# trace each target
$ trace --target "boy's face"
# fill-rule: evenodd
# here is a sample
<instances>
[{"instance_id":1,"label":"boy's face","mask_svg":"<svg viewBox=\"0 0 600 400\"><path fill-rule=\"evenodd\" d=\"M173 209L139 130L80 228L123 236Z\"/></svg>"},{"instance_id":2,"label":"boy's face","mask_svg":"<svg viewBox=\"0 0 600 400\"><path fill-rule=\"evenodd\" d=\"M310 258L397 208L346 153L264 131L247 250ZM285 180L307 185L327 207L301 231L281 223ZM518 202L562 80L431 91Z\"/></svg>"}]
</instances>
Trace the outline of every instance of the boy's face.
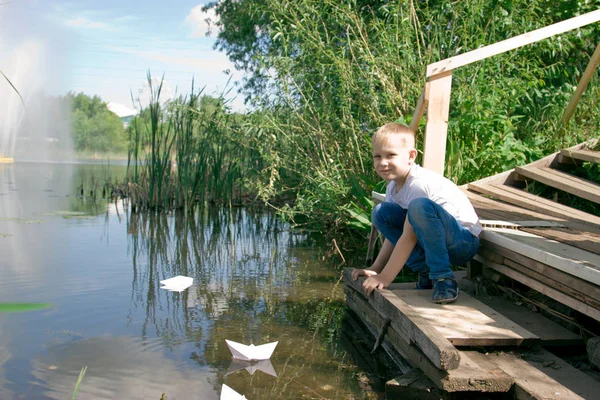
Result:
<instances>
[{"instance_id":1,"label":"boy's face","mask_svg":"<svg viewBox=\"0 0 600 400\"><path fill-rule=\"evenodd\" d=\"M407 145L402 135L397 134L389 136L383 140L374 140L373 145L373 153L374 167L379 176L388 181L393 180L402 187L416 157L417 151L411 145Z\"/></svg>"}]
</instances>

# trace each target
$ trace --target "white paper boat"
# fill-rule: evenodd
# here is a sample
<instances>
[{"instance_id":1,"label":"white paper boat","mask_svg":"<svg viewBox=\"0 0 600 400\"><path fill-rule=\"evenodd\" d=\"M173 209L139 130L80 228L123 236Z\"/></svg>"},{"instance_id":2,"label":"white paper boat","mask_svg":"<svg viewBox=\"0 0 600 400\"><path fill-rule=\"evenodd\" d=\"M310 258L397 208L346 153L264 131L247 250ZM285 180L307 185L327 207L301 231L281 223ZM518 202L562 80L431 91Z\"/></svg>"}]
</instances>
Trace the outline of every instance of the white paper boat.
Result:
<instances>
[{"instance_id":1,"label":"white paper boat","mask_svg":"<svg viewBox=\"0 0 600 400\"><path fill-rule=\"evenodd\" d=\"M226 339L226 342L231 352L234 359L249 361L260 360L266 360L270 358L278 342L273 342L257 346L252 345L246 345L232 341Z\"/></svg>"},{"instance_id":2,"label":"white paper boat","mask_svg":"<svg viewBox=\"0 0 600 400\"><path fill-rule=\"evenodd\" d=\"M247 400L245 396L241 395L231 388L224 384L223 384L221 392L220 400Z\"/></svg>"},{"instance_id":3,"label":"white paper boat","mask_svg":"<svg viewBox=\"0 0 600 400\"><path fill-rule=\"evenodd\" d=\"M252 362L234 359L233 359L229 367L225 376L227 376L236 372L244 369L252 375L259 370L263 372L272 376L277 377L277 373L276 373L272 364L270 360L264 360Z\"/></svg>"},{"instance_id":4,"label":"white paper boat","mask_svg":"<svg viewBox=\"0 0 600 400\"><path fill-rule=\"evenodd\" d=\"M167 289L167 290L180 292L190 287L193 283L193 278L179 275L175 277L168 279L160 281L161 285L162 283L161 289Z\"/></svg>"}]
</instances>

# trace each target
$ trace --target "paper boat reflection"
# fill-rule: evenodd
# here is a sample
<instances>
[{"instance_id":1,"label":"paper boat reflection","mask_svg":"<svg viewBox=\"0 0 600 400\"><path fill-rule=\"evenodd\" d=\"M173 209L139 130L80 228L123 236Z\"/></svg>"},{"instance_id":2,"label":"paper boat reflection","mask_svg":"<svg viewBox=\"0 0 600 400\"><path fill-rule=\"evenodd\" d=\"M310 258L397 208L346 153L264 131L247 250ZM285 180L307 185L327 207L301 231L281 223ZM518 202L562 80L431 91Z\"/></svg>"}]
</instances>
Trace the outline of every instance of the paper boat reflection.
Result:
<instances>
[{"instance_id":1,"label":"paper boat reflection","mask_svg":"<svg viewBox=\"0 0 600 400\"><path fill-rule=\"evenodd\" d=\"M257 346L252 345L254 344L246 345L229 340L225 340L231 352L234 359L245 360L245 361L264 360L269 359L278 343L279 342L273 342Z\"/></svg>"},{"instance_id":2,"label":"paper boat reflection","mask_svg":"<svg viewBox=\"0 0 600 400\"><path fill-rule=\"evenodd\" d=\"M190 287L193 283L193 278L179 275L175 277L168 279L160 281L161 285L161 289L166 289L170 291L175 291L180 292Z\"/></svg>"},{"instance_id":3,"label":"paper boat reflection","mask_svg":"<svg viewBox=\"0 0 600 400\"><path fill-rule=\"evenodd\" d=\"M277 377L277 374L270 360L264 360L251 362L247 361L233 359L225 375L226 376L230 375L236 372L244 369L252 375L259 370L263 372L272 376Z\"/></svg>"},{"instance_id":4,"label":"paper boat reflection","mask_svg":"<svg viewBox=\"0 0 600 400\"><path fill-rule=\"evenodd\" d=\"M220 400L247 400L245 396L241 395L231 388L224 384L223 384L221 392Z\"/></svg>"}]
</instances>

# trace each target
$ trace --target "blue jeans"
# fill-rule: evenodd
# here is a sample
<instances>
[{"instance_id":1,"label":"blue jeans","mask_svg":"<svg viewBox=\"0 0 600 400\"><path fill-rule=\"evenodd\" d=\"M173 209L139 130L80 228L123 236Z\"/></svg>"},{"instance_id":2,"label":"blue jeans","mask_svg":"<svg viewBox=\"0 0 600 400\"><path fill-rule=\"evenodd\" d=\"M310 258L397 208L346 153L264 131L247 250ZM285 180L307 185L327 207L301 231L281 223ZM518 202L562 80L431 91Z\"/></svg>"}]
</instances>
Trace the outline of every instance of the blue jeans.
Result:
<instances>
[{"instance_id":1,"label":"blue jeans","mask_svg":"<svg viewBox=\"0 0 600 400\"><path fill-rule=\"evenodd\" d=\"M412 227L417 237L417 242L406 263L411 270L422 273L429 271L429 276L432 280L455 277L449 265L463 265L474 257L479 247L479 238L473 235L470 231L459 224L456 219L436 203L427 198L417 198L410 202L407 211L397 204L389 202L382 202L375 207L372 214L372 222L388 241L395 245L402 234L405 220L407 216Z\"/></svg>"}]
</instances>

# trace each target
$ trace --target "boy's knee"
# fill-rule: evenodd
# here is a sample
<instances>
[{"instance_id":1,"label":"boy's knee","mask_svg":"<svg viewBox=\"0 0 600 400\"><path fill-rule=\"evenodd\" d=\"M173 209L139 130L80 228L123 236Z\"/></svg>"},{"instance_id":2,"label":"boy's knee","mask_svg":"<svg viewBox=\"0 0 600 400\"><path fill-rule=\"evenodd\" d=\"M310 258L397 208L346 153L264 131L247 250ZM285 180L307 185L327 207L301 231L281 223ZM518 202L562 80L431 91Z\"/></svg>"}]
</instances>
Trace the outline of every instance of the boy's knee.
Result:
<instances>
[{"instance_id":1,"label":"boy's knee","mask_svg":"<svg viewBox=\"0 0 600 400\"><path fill-rule=\"evenodd\" d=\"M371 220L374 225L379 229L382 225L388 225L394 221L399 215L403 216L401 207L393 203L387 202L381 202L375 206L372 212Z\"/></svg>"},{"instance_id":2,"label":"boy's knee","mask_svg":"<svg viewBox=\"0 0 600 400\"><path fill-rule=\"evenodd\" d=\"M385 202L384 202L377 204L373 209L371 219L372 223L377 227L381 224L383 220L386 213L386 209Z\"/></svg>"},{"instance_id":3,"label":"boy's knee","mask_svg":"<svg viewBox=\"0 0 600 400\"><path fill-rule=\"evenodd\" d=\"M428 198L423 197L412 200L409 204L407 212L409 220L412 225L418 224L422 222L426 222L425 220L429 214L433 211L434 202Z\"/></svg>"}]
</instances>

